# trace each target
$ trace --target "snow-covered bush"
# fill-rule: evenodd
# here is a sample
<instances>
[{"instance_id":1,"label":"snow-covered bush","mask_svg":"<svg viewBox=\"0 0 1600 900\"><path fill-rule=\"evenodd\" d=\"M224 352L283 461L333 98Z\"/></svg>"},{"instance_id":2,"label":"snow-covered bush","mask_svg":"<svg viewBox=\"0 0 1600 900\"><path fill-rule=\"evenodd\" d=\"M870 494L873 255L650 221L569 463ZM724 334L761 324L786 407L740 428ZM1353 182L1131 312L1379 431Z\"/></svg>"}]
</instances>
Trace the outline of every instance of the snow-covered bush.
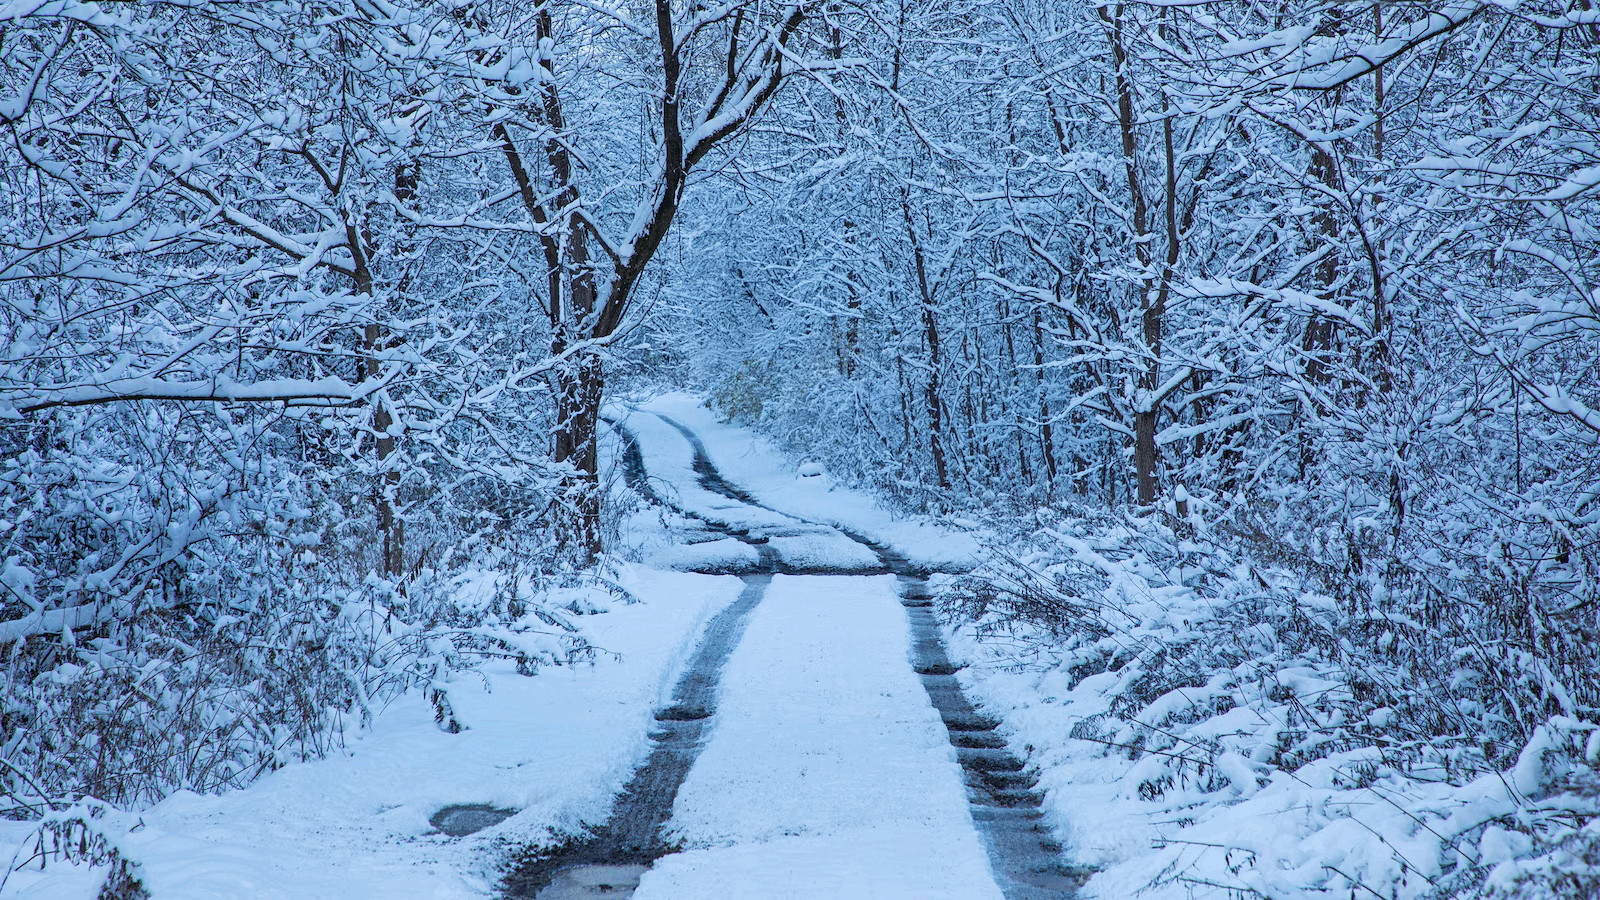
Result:
<instances>
[{"instance_id":1,"label":"snow-covered bush","mask_svg":"<svg viewBox=\"0 0 1600 900\"><path fill-rule=\"evenodd\" d=\"M86 798L69 804L52 804L41 817L31 839L19 847L9 867L0 872L0 891L15 871L32 863L43 865L47 860L59 860L96 867L105 870L95 900L149 900L149 893L140 880L138 866L122 852L117 840L138 824L136 817L98 800Z\"/></svg>"},{"instance_id":2,"label":"snow-covered bush","mask_svg":"<svg viewBox=\"0 0 1600 900\"><path fill-rule=\"evenodd\" d=\"M88 796L122 806L148 803L176 789L210 791L246 784L263 771L337 747L346 728L362 726L386 699L492 655L514 657L527 671L586 650L562 611L545 607L546 586L508 573L536 571L543 545L524 531L521 555L481 542L469 556L481 564L497 559L503 585L465 598L458 577L420 563L402 582L376 576L364 496L350 499L317 459L296 460L284 451L299 433L293 422L212 408L151 405L58 415L42 424L0 425L0 438L21 446L0 467L0 550L8 592L0 602L0 732L0 791L5 815L37 816L55 799ZM438 555L462 556L453 544Z\"/></svg>"},{"instance_id":3,"label":"snow-covered bush","mask_svg":"<svg viewBox=\"0 0 1600 900\"><path fill-rule=\"evenodd\" d=\"M1303 551L1290 556L1263 536L1221 532L1190 522L1129 519L1077 510L996 554L991 565L953 583L942 600L946 620L969 637L968 651L980 664L1032 671L1062 733L1024 736L1060 748L1042 758L1120 758L1119 794L1172 824L1162 850L1135 866L1143 884L1179 891L1205 885L1250 896L1295 897L1369 890L1385 897L1513 896L1574 898L1593 895L1596 816L1600 816L1600 715L1581 699L1565 710L1549 696L1591 697L1600 675L1563 641L1523 646L1467 577L1434 581L1430 590L1453 589L1450 599L1396 591L1381 600L1351 598L1347 572ZM1406 596L1430 611L1414 613L1399 603Z\"/></svg>"}]
</instances>

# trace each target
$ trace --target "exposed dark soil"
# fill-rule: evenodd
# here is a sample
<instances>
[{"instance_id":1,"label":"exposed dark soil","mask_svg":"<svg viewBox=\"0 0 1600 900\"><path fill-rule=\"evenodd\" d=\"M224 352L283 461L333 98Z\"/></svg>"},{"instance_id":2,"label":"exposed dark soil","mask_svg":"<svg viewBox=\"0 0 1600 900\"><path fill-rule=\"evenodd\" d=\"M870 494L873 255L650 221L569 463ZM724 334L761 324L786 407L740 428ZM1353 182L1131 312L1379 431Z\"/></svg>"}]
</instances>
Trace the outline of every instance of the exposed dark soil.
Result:
<instances>
[{"instance_id":1,"label":"exposed dark soil","mask_svg":"<svg viewBox=\"0 0 1600 900\"><path fill-rule=\"evenodd\" d=\"M1000 729L1000 719L983 713L964 694L956 674L961 668L950 661L932 605L927 577L906 567L896 571L911 633L911 663L946 727L964 773L973 820L984 840L994 877L1008 900L1056 900L1073 896L1091 872L1069 864L1061 855L1062 848L1041 815L1043 796L1036 788L1038 779L1024 759L1011 751ZM897 568L895 555L886 548L876 548L892 569Z\"/></svg>"}]
</instances>

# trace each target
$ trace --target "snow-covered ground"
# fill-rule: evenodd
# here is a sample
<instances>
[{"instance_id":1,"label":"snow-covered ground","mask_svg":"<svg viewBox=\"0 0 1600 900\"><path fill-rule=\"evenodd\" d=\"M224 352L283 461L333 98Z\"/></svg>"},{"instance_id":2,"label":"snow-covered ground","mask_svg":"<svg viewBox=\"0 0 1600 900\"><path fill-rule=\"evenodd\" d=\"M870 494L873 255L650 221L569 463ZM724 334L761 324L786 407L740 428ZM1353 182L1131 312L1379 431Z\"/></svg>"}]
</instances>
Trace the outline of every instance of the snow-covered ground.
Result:
<instances>
[{"instance_id":1,"label":"snow-covered ground","mask_svg":"<svg viewBox=\"0 0 1600 900\"><path fill-rule=\"evenodd\" d=\"M1590 810L1597 792L1585 781L1600 755L1600 732L1579 722L1553 722L1507 771L1432 782L1394 770L1360 740L1290 770L1273 755L1306 730L1289 716L1322 716L1315 728L1338 729L1349 694L1338 671L1225 617L1276 615L1227 605L1270 601L1259 572L1237 577L1244 594L1200 590L1182 562L1205 548L1154 553L1148 533L1056 534L1055 560L1068 560L1123 623L1088 644L962 627L947 635L964 690L1001 718L1012 746L1039 775L1045 820L1064 844L1063 861L1097 868L1084 897L1363 896L1428 898L1451 872L1481 871L1503 896L1546 897L1539 884L1597 867L1582 857L1583 839L1538 859L1524 830ZM287 766L246 789L219 796L179 794L106 828L156 898L490 897L511 847L549 844L604 821L614 797L648 753L653 710L665 704L704 624L740 593L739 579L671 569L760 567L773 552L792 567L871 569L874 553L826 526L835 524L933 570L964 571L982 558L976 529L897 519L813 466L788 461L746 430L722 424L691 395L671 394L613 412L638 439L654 491L702 520L767 542L762 549L653 508L623 522L623 541L648 563L622 565L622 585L643 602L608 601L579 621L601 653L592 665L543 669L531 678L494 663L447 686L462 733L444 734L423 697L400 700L332 759ZM907 624L890 576L776 575L726 666L708 740L677 797L666 836L682 848L644 874L636 897L652 900L800 897L998 898L953 748L907 659ZM1200 685L1135 689L1145 654L1191 645L1196 634L1227 643L1241 661ZM12 873L1 894L8 898L92 898L100 874L55 861ZM505 822L464 838L445 837L428 823L440 806L475 803L520 810ZM749 506L700 485L693 443L674 423L690 430L727 480L762 505ZM1314 627L1323 598L1288 590L1289 612ZM0 820L0 840L28 857L30 825Z\"/></svg>"},{"instance_id":2,"label":"snow-covered ground","mask_svg":"<svg viewBox=\"0 0 1600 900\"><path fill-rule=\"evenodd\" d=\"M392 705L343 751L323 760L286 766L245 789L213 797L181 793L137 814L140 826L117 840L125 855L140 864L140 876L156 900L214 900L218 898L479 898L493 894L506 842L545 844L553 832L574 832L582 823L602 821L614 796L647 753L652 710L665 701L701 626L741 589L738 579L631 568L622 584L645 603L612 602L604 612L581 618L586 636L603 651L592 665L541 669L532 677L518 676L508 662L458 675L448 688L453 708L466 730L450 735L437 727L432 707L416 694ZM94 896L99 876L54 861L42 872L35 867L12 873L3 896L57 900ZM447 838L427 821L442 805L479 803L521 811L498 826L464 838ZM31 831L29 824L0 821L7 854Z\"/></svg>"},{"instance_id":3,"label":"snow-covered ground","mask_svg":"<svg viewBox=\"0 0 1600 900\"><path fill-rule=\"evenodd\" d=\"M892 547L914 564L930 570L961 571L973 567L982 549L972 532L928 519L894 516L867 494L840 487L814 463L789 460L762 437L748 429L722 422L695 394L674 391L638 404L624 422L648 449L647 468L653 474L661 474L677 486L692 478L693 449L672 427L653 414L664 415L698 435L714 465L767 508L805 520L843 527L876 543ZM731 514L742 524L759 525L770 521L758 513L695 486L681 495L684 506L725 522Z\"/></svg>"}]
</instances>

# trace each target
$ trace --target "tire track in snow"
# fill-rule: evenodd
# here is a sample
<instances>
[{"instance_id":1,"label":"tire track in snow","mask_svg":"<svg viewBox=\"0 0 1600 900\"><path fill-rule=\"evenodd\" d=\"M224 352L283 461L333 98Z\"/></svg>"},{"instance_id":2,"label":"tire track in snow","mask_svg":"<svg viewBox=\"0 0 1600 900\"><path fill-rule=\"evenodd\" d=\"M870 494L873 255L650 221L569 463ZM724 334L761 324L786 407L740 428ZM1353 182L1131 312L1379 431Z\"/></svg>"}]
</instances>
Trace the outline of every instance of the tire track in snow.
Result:
<instances>
[{"instance_id":1,"label":"tire track in snow","mask_svg":"<svg viewBox=\"0 0 1600 900\"><path fill-rule=\"evenodd\" d=\"M1087 874L1061 859L1061 847L1043 820L1036 776L1007 746L996 719L984 715L963 693L933 612L927 572L890 548L840 525L814 521L770 508L718 472L698 434L659 412L657 417L680 433L692 447L694 472L704 490L812 527L832 529L871 551L879 561L879 567L841 569L789 566L761 534L697 514L670 501L650 483L637 440L618 420L606 419L624 441L623 466L628 484L647 498L752 546L759 555L762 574L742 576L747 586L736 601L714 617L674 692L675 704L656 713L661 726L652 736L656 743L647 762L625 788L607 822L590 838L547 852L525 855L505 881L507 897L565 900L569 898L630 896L650 863L675 849L662 843L659 832L671 814L674 801L704 743L723 666L739 642L751 612L761 600L773 574L895 574L910 629L910 661L947 730L964 773L972 819L987 851L993 876L1007 900L1049 900L1073 897Z\"/></svg>"},{"instance_id":2,"label":"tire track in snow","mask_svg":"<svg viewBox=\"0 0 1600 900\"><path fill-rule=\"evenodd\" d=\"M607 821L590 836L550 850L524 853L502 883L505 897L545 900L577 900L588 897L622 898L631 895L641 875L657 857L673 850L659 839L661 827L670 816L677 793L704 744L723 666L741 639L750 615L763 597L777 567L777 555L762 542L670 504L649 482L636 438L616 421L607 420L624 440L623 472L631 487L653 501L705 522L708 527L749 542L760 556L764 573L741 575L745 585L738 598L712 618L673 692L674 703L656 712L657 728L651 735L654 745L645 765L637 770L618 798Z\"/></svg>"},{"instance_id":3,"label":"tire track in snow","mask_svg":"<svg viewBox=\"0 0 1600 900\"><path fill-rule=\"evenodd\" d=\"M1090 874L1086 869L1068 864L1040 809L1044 797L1036 789L1038 776L1009 750L998 719L983 715L965 695L950 660L933 609L928 570L916 566L892 548L838 524L817 522L770 508L726 478L714 467L705 444L693 431L667 415L655 414L689 441L694 455L693 467L705 488L734 500L809 524L832 528L873 552L882 563L882 570L896 575L911 634L911 661L932 703L944 722L965 775L973 821L984 841L996 880L1008 900L1048 900L1073 896Z\"/></svg>"}]
</instances>

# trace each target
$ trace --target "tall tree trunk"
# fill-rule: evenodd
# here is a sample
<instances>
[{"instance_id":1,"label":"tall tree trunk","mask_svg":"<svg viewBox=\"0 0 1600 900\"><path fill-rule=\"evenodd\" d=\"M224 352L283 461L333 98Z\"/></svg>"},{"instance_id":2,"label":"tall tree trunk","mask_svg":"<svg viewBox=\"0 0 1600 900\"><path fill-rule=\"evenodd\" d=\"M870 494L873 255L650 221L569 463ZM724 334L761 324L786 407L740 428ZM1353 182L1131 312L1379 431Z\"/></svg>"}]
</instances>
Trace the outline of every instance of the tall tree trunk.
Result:
<instances>
[{"instance_id":1,"label":"tall tree trunk","mask_svg":"<svg viewBox=\"0 0 1600 900\"><path fill-rule=\"evenodd\" d=\"M396 447L395 437L389 432L395 421L385 398L381 394L373 401L371 427L374 435L375 473L373 488L376 530L380 546L380 572L385 578L398 579L403 573L404 543L403 524L395 511L395 494L399 481L399 473L392 468L389 461ZM353 259L355 293L370 298L374 297L373 279L365 248L355 227L347 224L346 236ZM375 321L364 326L362 334L361 380L375 375L380 369L378 354L388 343L387 332L381 323Z\"/></svg>"},{"instance_id":2,"label":"tall tree trunk","mask_svg":"<svg viewBox=\"0 0 1600 900\"><path fill-rule=\"evenodd\" d=\"M847 309L849 314L846 323L845 342L842 360L842 374L848 379L854 379L857 371L857 363L860 353L860 326L862 318L862 299L857 288L853 271L847 271ZM856 226L852 219L847 218L842 222L845 233L844 242L850 250L850 265L855 264Z\"/></svg>"},{"instance_id":3,"label":"tall tree trunk","mask_svg":"<svg viewBox=\"0 0 1600 900\"><path fill-rule=\"evenodd\" d=\"M557 417L552 438L554 462L563 467L563 501L569 514L560 521L559 543L580 566L594 565L602 551L600 527L600 492L598 468L598 430L604 383L603 361L597 349L580 347L555 369L553 377ZM575 219L570 225L566 248L566 267L571 274L568 292L570 303L559 318L552 340L552 353L558 357L572 349L573 343L587 335L606 337L609 333L593 335L598 301L597 281L589 260L587 227Z\"/></svg>"},{"instance_id":4,"label":"tall tree trunk","mask_svg":"<svg viewBox=\"0 0 1600 900\"><path fill-rule=\"evenodd\" d=\"M1177 221L1177 192L1176 159L1172 121L1164 95L1162 105L1162 128L1164 155L1164 211L1166 251L1154 299L1143 312L1143 336L1146 350L1149 355L1144 379L1145 399L1136 419L1136 466L1139 476L1139 503L1147 506L1155 501L1158 487L1156 477L1159 455L1156 437L1161 406L1165 397L1155 395L1161 384L1161 360L1163 344L1165 312L1179 254L1181 237Z\"/></svg>"},{"instance_id":5,"label":"tall tree trunk","mask_svg":"<svg viewBox=\"0 0 1600 900\"><path fill-rule=\"evenodd\" d=\"M942 405L940 397L940 369L942 364L940 354L940 338L935 310L930 303L924 303L923 308L924 335L929 354L929 365L925 388L926 409L929 421L929 446L934 464L938 487L945 489L950 487L948 468L942 440L943 427Z\"/></svg>"},{"instance_id":6,"label":"tall tree trunk","mask_svg":"<svg viewBox=\"0 0 1600 900\"><path fill-rule=\"evenodd\" d=\"M404 573L404 525L397 515L395 508L395 496L400 480L400 474L392 468L389 461L396 448L396 439L389 433L394 420L385 400L374 400L372 415L372 429L377 436L374 443L377 472L374 488L376 523L381 548L380 571L386 578L399 579ZM364 351L374 355L385 343L385 331L379 324L368 324L364 330ZM368 356L369 371L376 371L377 360L372 356Z\"/></svg>"},{"instance_id":7,"label":"tall tree trunk","mask_svg":"<svg viewBox=\"0 0 1600 900\"><path fill-rule=\"evenodd\" d=\"M942 406L940 396L941 350L934 294L927 277L925 256L916 231L908 196L902 195L902 207L911 247L921 302L924 336L929 356L929 366L925 387L925 401L929 424L929 447L933 459L938 486L943 490L950 487L947 461L942 441Z\"/></svg>"},{"instance_id":8,"label":"tall tree trunk","mask_svg":"<svg viewBox=\"0 0 1600 900\"><path fill-rule=\"evenodd\" d=\"M1134 407L1134 459L1138 503L1145 506L1155 502L1157 488L1156 467L1158 462L1155 436L1159 403L1153 395L1159 384L1159 350L1163 302L1157 302L1151 272L1153 262L1148 203L1140 175L1136 129L1138 125L1129 62L1123 37L1124 5L1119 3L1114 6L1100 6L1097 11L1104 24L1114 63L1117 115L1124 166L1129 191L1135 256L1141 273L1139 291L1142 338L1145 344L1146 362L1138 383L1141 394ZM1169 164L1171 158L1169 133Z\"/></svg>"},{"instance_id":9,"label":"tall tree trunk","mask_svg":"<svg viewBox=\"0 0 1600 900\"><path fill-rule=\"evenodd\" d=\"M1388 393L1392 386L1390 318L1387 311L1385 280L1377 246L1368 246L1368 255L1372 285L1372 330L1374 335L1373 360L1373 378L1380 392ZM1375 119L1373 130L1373 156L1381 165L1384 161L1385 143L1385 95L1384 68L1374 70L1373 102ZM1374 33L1381 40L1383 25L1381 4L1374 3L1372 8ZM1382 194L1373 196L1373 210L1379 209L1383 199Z\"/></svg>"},{"instance_id":10,"label":"tall tree trunk","mask_svg":"<svg viewBox=\"0 0 1600 900\"><path fill-rule=\"evenodd\" d=\"M1318 238L1332 249L1316 264L1314 289L1319 296L1335 301L1335 292L1342 262L1340 248L1341 226L1333 202L1324 197L1311 219ZM1312 386L1323 386L1331 384L1333 351L1337 337L1335 320L1313 312L1308 319L1302 337L1301 349L1305 357L1305 378ZM1338 163L1332 154L1320 144L1312 143L1308 174L1332 193L1343 188ZM1317 461L1319 448L1312 441L1309 432L1301 436L1299 473L1302 478ZM1320 406L1312 393L1313 404ZM1318 415L1326 411L1318 408Z\"/></svg>"},{"instance_id":11,"label":"tall tree trunk","mask_svg":"<svg viewBox=\"0 0 1600 900\"><path fill-rule=\"evenodd\" d=\"M1042 311L1035 305L1032 314L1033 353L1040 423L1039 432L1042 458L1044 462L1047 500L1053 498L1054 487L1058 476L1050 405L1045 377L1042 325Z\"/></svg>"},{"instance_id":12,"label":"tall tree trunk","mask_svg":"<svg viewBox=\"0 0 1600 900\"><path fill-rule=\"evenodd\" d=\"M593 565L601 552L600 505L601 501L598 471L598 430L604 383L603 360L598 352L579 351L557 368L552 378L556 404L556 421L553 436L553 458L558 466L564 466L562 498L565 514L557 517L557 540L562 549L581 566Z\"/></svg>"},{"instance_id":13,"label":"tall tree trunk","mask_svg":"<svg viewBox=\"0 0 1600 900\"><path fill-rule=\"evenodd\" d=\"M1029 460L1024 425L1024 413L1016 405L1023 396L1022 384L1023 380L1022 370L1018 363L1014 333L1017 324L1012 318L1006 296L1003 292L1000 296L998 310L1006 355L1006 368L1010 375L1010 391L999 394L1000 416L1013 424L1019 468L1018 473L1022 484L1033 484L1032 467Z\"/></svg>"}]
</instances>

